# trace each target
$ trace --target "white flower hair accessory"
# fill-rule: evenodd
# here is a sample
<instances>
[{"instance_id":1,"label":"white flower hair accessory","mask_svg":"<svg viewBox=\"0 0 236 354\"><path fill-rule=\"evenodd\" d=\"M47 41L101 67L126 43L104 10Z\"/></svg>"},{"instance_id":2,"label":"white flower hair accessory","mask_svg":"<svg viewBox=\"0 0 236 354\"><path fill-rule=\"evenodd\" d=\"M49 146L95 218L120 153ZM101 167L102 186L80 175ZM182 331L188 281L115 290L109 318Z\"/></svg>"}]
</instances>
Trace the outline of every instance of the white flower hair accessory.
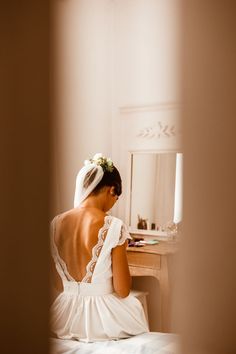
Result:
<instances>
[{"instance_id":1,"label":"white flower hair accessory","mask_svg":"<svg viewBox=\"0 0 236 354\"><path fill-rule=\"evenodd\" d=\"M114 165L112 160L110 159L112 158L107 158L101 153L96 153L93 158L84 161L84 165L94 164L102 167L104 171L112 172L114 168Z\"/></svg>"}]
</instances>

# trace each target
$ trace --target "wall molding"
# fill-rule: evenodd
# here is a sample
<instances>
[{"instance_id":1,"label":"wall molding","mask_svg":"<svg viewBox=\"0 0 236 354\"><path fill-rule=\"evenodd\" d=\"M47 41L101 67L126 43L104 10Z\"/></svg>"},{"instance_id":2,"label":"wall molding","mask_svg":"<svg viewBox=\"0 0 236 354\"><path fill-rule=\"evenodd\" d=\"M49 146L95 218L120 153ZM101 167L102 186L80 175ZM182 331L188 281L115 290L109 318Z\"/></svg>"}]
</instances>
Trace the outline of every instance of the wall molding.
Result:
<instances>
[{"instance_id":1,"label":"wall molding","mask_svg":"<svg viewBox=\"0 0 236 354\"><path fill-rule=\"evenodd\" d=\"M132 105L120 106L119 109L120 113L123 114L143 112L157 111L172 110L180 109L181 105L179 102L172 101L174 102L168 101L161 101L163 102L158 102L146 104Z\"/></svg>"},{"instance_id":2,"label":"wall molding","mask_svg":"<svg viewBox=\"0 0 236 354\"><path fill-rule=\"evenodd\" d=\"M170 138L174 137L179 134L179 133L176 128L175 124L167 124L163 123L160 121L158 121L158 122L151 126L140 129L138 133L137 132L136 137L140 138L151 139Z\"/></svg>"}]
</instances>

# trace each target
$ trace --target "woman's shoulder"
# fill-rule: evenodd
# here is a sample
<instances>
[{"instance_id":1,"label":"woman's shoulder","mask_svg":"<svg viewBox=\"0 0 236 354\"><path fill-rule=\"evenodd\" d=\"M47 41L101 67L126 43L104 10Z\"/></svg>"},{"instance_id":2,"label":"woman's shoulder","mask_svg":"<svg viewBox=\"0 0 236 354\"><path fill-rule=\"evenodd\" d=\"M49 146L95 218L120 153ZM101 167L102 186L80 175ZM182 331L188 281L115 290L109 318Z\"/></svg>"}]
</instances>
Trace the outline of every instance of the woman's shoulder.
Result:
<instances>
[{"instance_id":1,"label":"woman's shoulder","mask_svg":"<svg viewBox=\"0 0 236 354\"><path fill-rule=\"evenodd\" d=\"M67 229L73 227L77 222L78 218L74 209L70 209L70 210L65 211L54 216L52 220L51 221L51 225L52 227L62 231L65 229Z\"/></svg>"},{"instance_id":2,"label":"woman's shoulder","mask_svg":"<svg viewBox=\"0 0 236 354\"><path fill-rule=\"evenodd\" d=\"M53 223L60 220L61 221L65 219L67 219L71 217L73 210L73 209L66 211L58 214L53 217L51 221L51 223Z\"/></svg>"},{"instance_id":3,"label":"woman's shoulder","mask_svg":"<svg viewBox=\"0 0 236 354\"><path fill-rule=\"evenodd\" d=\"M101 228L104 224L104 226L108 227L112 224L117 227L123 229L127 230L128 229L123 220L115 216L107 214L101 210L85 209L75 208L56 215L51 221L51 225L55 225L61 229L62 229L67 225L74 225L81 222L85 222L89 224L94 227Z\"/></svg>"}]
</instances>

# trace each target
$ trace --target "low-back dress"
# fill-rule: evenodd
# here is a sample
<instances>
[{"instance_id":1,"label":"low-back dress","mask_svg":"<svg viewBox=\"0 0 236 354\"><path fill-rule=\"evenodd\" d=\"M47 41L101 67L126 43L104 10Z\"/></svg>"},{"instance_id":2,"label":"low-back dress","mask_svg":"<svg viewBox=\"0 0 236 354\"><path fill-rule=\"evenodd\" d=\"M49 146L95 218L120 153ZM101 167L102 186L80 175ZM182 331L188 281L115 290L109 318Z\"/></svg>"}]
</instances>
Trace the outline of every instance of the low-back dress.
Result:
<instances>
[{"instance_id":1,"label":"low-back dress","mask_svg":"<svg viewBox=\"0 0 236 354\"><path fill-rule=\"evenodd\" d=\"M149 331L148 326L142 305L138 299L131 295L124 298L120 297L114 292L112 278L112 259L111 254L113 248L124 243L130 237L126 225L118 218L111 216L105 216L104 224L98 233L98 239L97 243L92 250L92 258L87 265L85 277L79 282L74 279L68 272L66 264L60 256L54 239L57 216L52 220L51 245L51 250L55 265L63 284L63 290L55 300L51 307L51 328L57 337L63 339L73 339L81 341L90 342L125 338Z\"/></svg>"}]
</instances>

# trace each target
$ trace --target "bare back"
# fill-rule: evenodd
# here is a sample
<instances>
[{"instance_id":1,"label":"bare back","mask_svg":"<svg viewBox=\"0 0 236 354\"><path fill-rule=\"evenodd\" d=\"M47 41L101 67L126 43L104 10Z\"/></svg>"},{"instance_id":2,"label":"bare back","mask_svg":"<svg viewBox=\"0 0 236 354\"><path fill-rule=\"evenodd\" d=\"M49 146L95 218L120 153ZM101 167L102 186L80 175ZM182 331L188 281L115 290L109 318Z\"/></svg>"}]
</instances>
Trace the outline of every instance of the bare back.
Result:
<instances>
[{"instance_id":1,"label":"bare back","mask_svg":"<svg viewBox=\"0 0 236 354\"><path fill-rule=\"evenodd\" d=\"M92 249L97 244L99 231L103 227L106 214L97 208L81 208L73 209L60 215L57 219L55 230L54 240L61 258L63 259L67 266L68 271L73 278L77 281L81 281L86 274L86 267L91 259L92 257ZM54 267L53 275L55 286L59 291L62 290L62 284L59 276Z\"/></svg>"}]
</instances>

